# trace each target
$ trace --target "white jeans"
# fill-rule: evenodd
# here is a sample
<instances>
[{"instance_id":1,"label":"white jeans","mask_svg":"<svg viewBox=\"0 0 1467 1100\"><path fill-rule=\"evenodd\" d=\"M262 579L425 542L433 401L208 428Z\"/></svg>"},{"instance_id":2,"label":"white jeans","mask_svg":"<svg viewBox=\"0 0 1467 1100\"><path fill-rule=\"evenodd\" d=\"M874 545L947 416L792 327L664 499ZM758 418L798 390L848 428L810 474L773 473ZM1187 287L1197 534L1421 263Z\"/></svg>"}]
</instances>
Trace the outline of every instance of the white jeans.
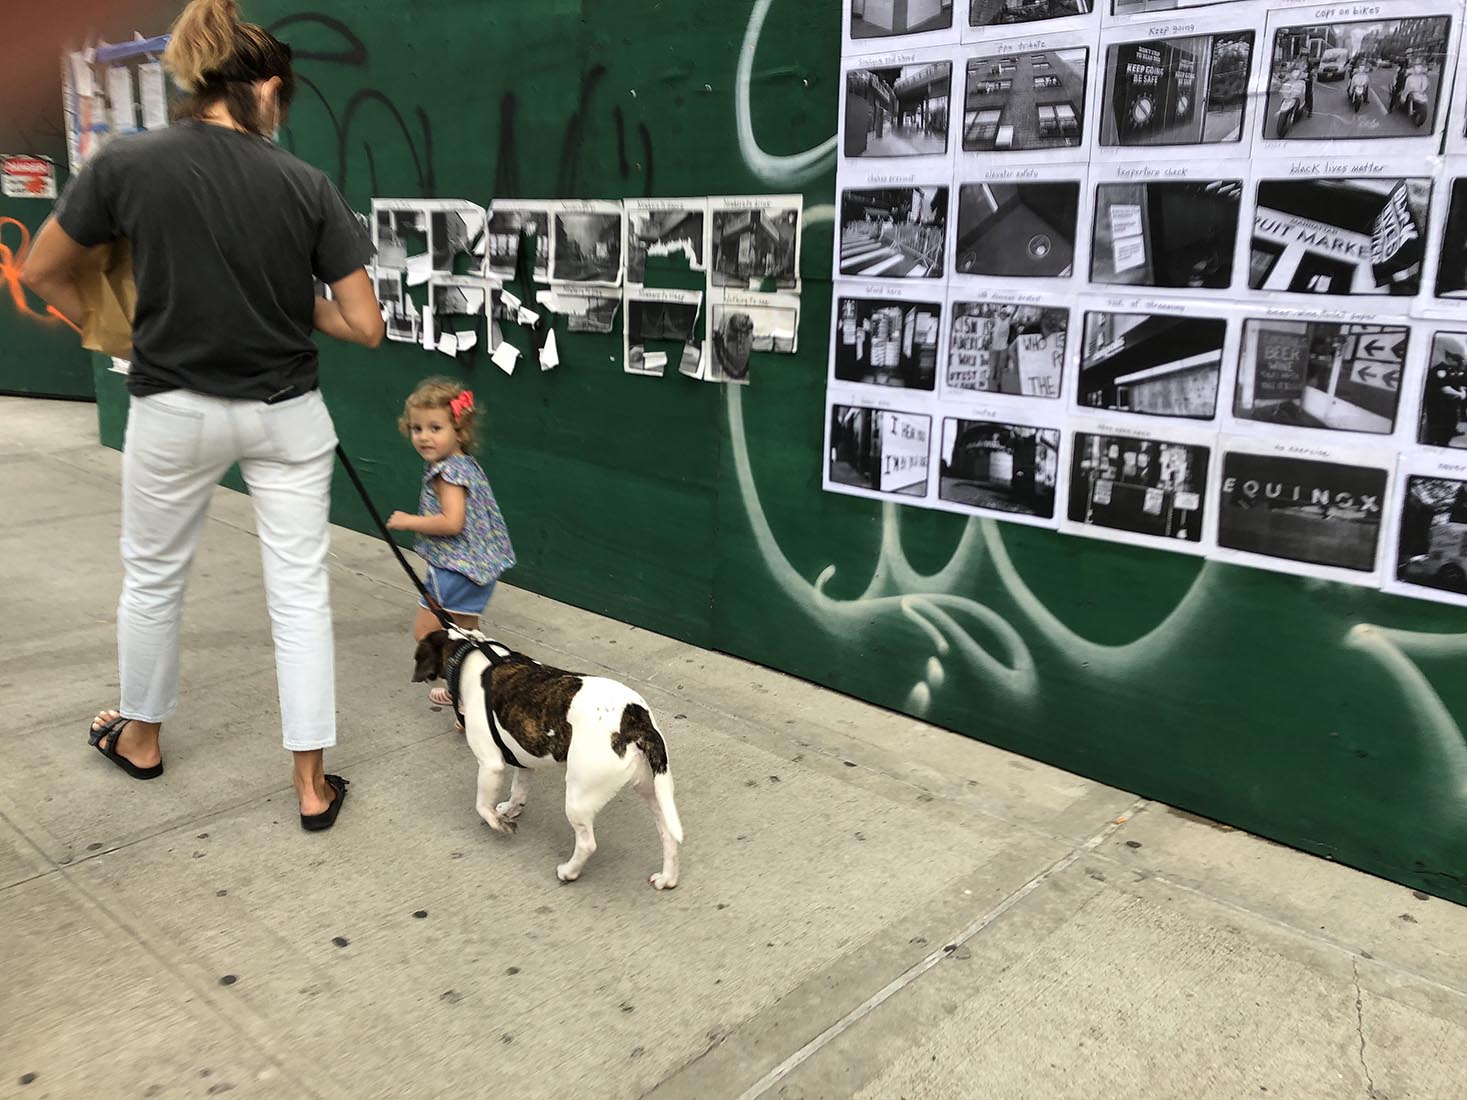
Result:
<instances>
[{"instance_id":1,"label":"white jeans","mask_svg":"<svg viewBox=\"0 0 1467 1100\"><path fill-rule=\"evenodd\" d=\"M160 723L175 711L178 696L180 619L184 590L213 489L230 466L238 461L253 500L273 635L284 746L296 752L335 745L334 650L328 575L329 501L336 435L319 390L275 405L218 398L177 390L131 400L123 455L122 592L117 613L122 715L143 721Z\"/></svg>"}]
</instances>

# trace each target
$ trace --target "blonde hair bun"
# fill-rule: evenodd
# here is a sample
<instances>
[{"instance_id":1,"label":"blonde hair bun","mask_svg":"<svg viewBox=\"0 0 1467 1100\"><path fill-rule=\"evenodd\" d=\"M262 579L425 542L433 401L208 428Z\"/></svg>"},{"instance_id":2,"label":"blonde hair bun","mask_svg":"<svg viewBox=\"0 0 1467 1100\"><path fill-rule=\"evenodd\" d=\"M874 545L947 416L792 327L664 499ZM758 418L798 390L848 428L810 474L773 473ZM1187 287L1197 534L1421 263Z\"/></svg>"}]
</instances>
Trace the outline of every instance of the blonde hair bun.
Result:
<instances>
[{"instance_id":1,"label":"blonde hair bun","mask_svg":"<svg viewBox=\"0 0 1467 1100\"><path fill-rule=\"evenodd\" d=\"M178 85L186 91L198 91L207 73L216 72L228 62L235 52L235 29L240 20L237 0L191 0L172 26L170 42L164 52L163 61Z\"/></svg>"}]
</instances>

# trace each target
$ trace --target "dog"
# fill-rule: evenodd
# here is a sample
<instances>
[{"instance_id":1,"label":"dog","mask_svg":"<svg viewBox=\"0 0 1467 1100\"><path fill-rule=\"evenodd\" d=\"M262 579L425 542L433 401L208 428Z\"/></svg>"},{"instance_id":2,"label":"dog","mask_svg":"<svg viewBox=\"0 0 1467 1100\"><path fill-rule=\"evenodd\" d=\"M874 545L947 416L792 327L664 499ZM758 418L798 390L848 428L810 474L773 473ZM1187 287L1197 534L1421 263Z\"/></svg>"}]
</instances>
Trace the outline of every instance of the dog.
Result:
<instances>
[{"instance_id":1,"label":"dog","mask_svg":"<svg viewBox=\"0 0 1467 1100\"><path fill-rule=\"evenodd\" d=\"M676 805L666 745L642 696L615 680L565 672L542 664L478 633L455 628L428 633L416 646L413 682L445 678L478 766L476 810L494 830L511 835L528 798L528 775L534 770L562 763L566 770L565 813L576 835L573 855L555 869L559 880L568 883L577 880L595 849L594 816L630 781L650 807L661 839L663 868L648 880L659 891L677 886L683 831ZM513 772L508 801L497 803L506 766Z\"/></svg>"}]
</instances>

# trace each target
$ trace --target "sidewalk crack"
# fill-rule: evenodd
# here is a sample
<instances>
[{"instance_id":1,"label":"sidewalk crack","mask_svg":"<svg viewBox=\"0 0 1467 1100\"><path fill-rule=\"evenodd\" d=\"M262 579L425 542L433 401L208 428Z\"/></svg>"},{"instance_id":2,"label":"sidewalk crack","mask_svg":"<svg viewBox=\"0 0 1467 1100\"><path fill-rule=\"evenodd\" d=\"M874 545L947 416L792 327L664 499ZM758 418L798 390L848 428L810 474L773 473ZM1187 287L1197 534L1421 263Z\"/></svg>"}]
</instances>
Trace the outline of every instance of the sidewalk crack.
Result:
<instances>
[{"instance_id":1,"label":"sidewalk crack","mask_svg":"<svg viewBox=\"0 0 1467 1100\"><path fill-rule=\"evenodd\" d=\"M1363 1001L1359 975L1358 961L1352 960L1352 965L1355 995L1356 1022L1359 1041L1359 1060L1366 1079L1368 1097L1372 1100L1379 1100L1379 1095L1376 1090L1371 1072L1366 1059L1366 1042L1363 1026Z\"/></svg>"}]
</instances>

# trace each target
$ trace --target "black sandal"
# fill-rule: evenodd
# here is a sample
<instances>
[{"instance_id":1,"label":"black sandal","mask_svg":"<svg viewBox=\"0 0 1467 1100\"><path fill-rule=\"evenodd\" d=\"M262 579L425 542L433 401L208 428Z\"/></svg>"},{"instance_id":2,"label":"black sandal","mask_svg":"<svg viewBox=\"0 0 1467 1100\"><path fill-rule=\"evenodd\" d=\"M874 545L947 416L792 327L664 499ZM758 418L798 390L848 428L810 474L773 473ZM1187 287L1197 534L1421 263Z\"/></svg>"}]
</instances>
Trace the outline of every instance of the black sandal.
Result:
<instances>
[{"instance_id":1,"label":"black sandal","mask_svg":"<svg viewBox=\"0 0 1467 1100\"><path fill-rule=\"evenodd\" d=\"M333 827L347 792L349 781L339 775L327 774L324 778L330 787L337 793L326 810L314 815L300 814L301 827L307 831L322 831Z\"/></svg>"},{"instance_id":2,"label":"black sandal","mask_svg":"<svg viewBox=\"0 0 1467 1100\"><path fill-rule=\"evenodd\" d=\"M149 767L140 767L124 757L116 749L122 730L134 720L119 715L97 728L88 727L88 740L90 745L96 748L107 759L138 780L149 780L157 778L163 774L164 767L161 761L157 764ZM102 741L109 738L107 745L103 746Z\"/></svg>"}]
</instances>

